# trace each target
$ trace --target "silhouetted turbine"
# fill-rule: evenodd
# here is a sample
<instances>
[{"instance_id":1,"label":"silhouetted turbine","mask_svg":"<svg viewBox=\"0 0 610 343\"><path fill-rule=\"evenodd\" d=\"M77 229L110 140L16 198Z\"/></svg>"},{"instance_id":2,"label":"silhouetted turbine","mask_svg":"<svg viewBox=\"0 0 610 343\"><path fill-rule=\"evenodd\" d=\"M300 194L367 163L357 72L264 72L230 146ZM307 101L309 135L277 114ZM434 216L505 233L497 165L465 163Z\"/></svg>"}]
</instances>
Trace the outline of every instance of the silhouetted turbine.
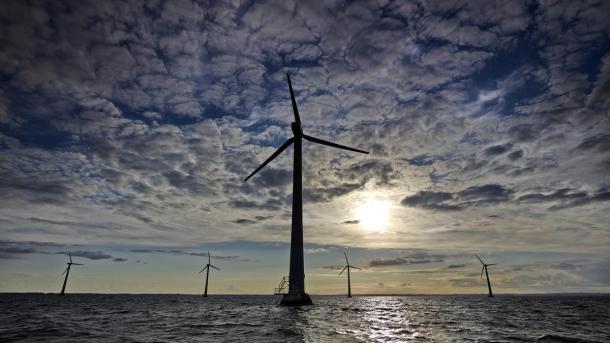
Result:
<instances>
[{"instance_id":1,"label":"silhouetted turbine","mask_svg":"<svg viewBox=\"0 0 610 343\"><path fill-rule=\"evenodd\" d=\"M73 263L71 257L70 253L71 252L67 251L69 258L69 262L67 262L67 267L62 274L62 275L65 274L65 278L63 284L60 294L60 295L64 295L67 282L70 270L72 265L82 265L84 264L77 263Z\"/></svg>"},{"instance_id":2,"label":"silhouetted turbine","mask_svg":"<svg viewBox=\"0 0 610 343\"><path fill-rule=\"evenodd\" d=\"M351 292L351 288L350 269L352 268L360 270L360 268L353 266L350 265L347 256L345 252L344 253L346 261L346 265L343 269L339 274L340 276L347 268L348 286L348 291L347 298L351 298L352 296Z\"/></svg>"},{"instance_id":3,"label":"silhouetted turbine","mask_svg":"<svg viewBox=\"0 0 610 343\"><path fill-rule=\"evenodd\" d=\"M206 270L205 287L203 297L207 297L208 287L208 283L210 267L218 270L220 271L222 270L212 265L211 264L211 256L208 250L208 262L205 266L199 273L201 273L205 270Z\"/></svg>"},{"instance_id":4,"label":"silhouetted turbine","mask_svg":"<svg viewBox=\"0 0 610 343\"><path fill-rule=\"evenodd\" d=\"M481 277L481 279L483 275L483 271L485 272L487 280L488 290L488 297L494 297L491 286L487 268L488 266L497 265L495 264L488 264L484 263L482 259L477 255L475 253L475 255L477 258L481 263L482 264Z\"/></svg>"},{"instance_id":5,"label":"silhouetted turbine","mask_svg":"<svg viewBox=\"0 0 610 343\"><path fill-rule=\"evenodd\" d=\"M303 239L302 198L302 140L303 138L311 142L347 150L368 154L368 152L330 142L304 134L302 128L298 110L289 75L287 73L287 78L295 122L292 122L291 127L294 136L290 138L284 143L266 160L247 177L244 181L245 182L274 159L294 142L293 181L292 218L291 241L289 281L289 292L283 296L281 304L286 305L308 305L312 304L310 297L305 291L304 278Z\"/></svg>"}]
</instances>

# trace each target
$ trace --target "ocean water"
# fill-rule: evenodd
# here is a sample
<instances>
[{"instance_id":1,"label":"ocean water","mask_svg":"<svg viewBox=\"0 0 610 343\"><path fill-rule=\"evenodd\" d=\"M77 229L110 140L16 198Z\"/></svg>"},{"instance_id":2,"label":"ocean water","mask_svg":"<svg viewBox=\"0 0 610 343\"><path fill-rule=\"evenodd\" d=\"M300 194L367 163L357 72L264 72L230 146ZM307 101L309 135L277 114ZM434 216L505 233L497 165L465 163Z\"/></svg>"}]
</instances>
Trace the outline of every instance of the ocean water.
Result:
<instances>
[{"instance_id":1,"label":"ocean water","mask_svg":"<svg viewBox=\"0 0 610 343\"><path fill-rule=\"evenodd\" d=\"M340 296L312 296L315 305L306 307L285 307L277 305L280 297L268 296L212 296L208 298L192 295L128 295L68 294L63 297L51 294L0 294L0 342L409 342L610 342L610 296L531 296L501 295L491 299L481 296L359 296L350 299Z\"/></svg>"}]
</instances>

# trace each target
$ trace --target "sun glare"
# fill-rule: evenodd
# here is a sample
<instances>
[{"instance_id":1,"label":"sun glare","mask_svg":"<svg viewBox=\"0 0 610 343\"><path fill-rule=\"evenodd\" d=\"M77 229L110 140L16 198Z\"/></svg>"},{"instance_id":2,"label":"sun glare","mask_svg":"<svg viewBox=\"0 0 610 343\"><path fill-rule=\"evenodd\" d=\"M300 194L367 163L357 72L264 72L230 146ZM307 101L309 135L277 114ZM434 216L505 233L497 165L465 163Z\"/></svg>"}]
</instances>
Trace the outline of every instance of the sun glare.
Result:
<instances>
[{"instance_id":1,"label":"sun glare","mask_svg":"<svg viewBox=\"0 0 610 343\"><path fill-rule=\"evenodd\" d=\"M357 216L359 221L362 226L369 230L383 231L386 227L388 223L389 219L390 205L388 202L375 199L368 199L358 208L357 212Z\"/></svg>"}]
</instances>

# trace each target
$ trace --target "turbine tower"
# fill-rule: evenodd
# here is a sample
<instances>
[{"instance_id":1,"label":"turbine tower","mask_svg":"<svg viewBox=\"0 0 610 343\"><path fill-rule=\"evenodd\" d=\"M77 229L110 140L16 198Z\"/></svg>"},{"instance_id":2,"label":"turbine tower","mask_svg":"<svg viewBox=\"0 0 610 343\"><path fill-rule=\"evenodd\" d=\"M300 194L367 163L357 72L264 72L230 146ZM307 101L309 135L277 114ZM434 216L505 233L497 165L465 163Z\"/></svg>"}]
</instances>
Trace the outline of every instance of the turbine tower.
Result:
<instances>
[{"instance_id":1,"label":"turbine tower","mask_svg":"<svg viewBox=\"0 0 610 343\"><path fill-rule=\"evenodd\" d=\"M210 267L218 270L220 271L222 270L212 265L211 264L211 257L209 251L208 252L208 262L199 273L201 273L205 270L206 270L205 287L203 297L207 297L209 273L210 269Z\"/></svg>"},{"instance_id":2,"label":"turbine tower","mask_svg":"<svg viewBox=\"0 0 610 343\"><path fill-rule=\"evenodd\" d=\"M481 279L483 275L483 271L485 272L487 281L488 289L488 297L494 297L492 290L488 273L488 266L497 265L495 264L487 264L477 255L475 255L477 258L481 263L482 264L481 277Z\"/></svg>"},{"instance_id":3,"label":"turbine tower","mask_svg":"<svg viewBox=\"0 0 610 343\"><path fill-rule=\"evenodd\" d=\"M303 229L302 206L302 140L305 139L311 142L347 150L368 154L368 152L330 142L304 134L302 128L298 110L289 75L287 73L287 78L295 121L290 125L294 136L290 138L284 143L262 164L243 181L245 182L275 158L292 144L294 143L293 178L292 211L291 245L290 256L289 285L289 289L288 293L284 295L281 301L281 305L312 305L309 295L305 291L304 275Z\"/></svg>"},{"instance_id":4,"label":"turbine tower","mask_svg":"<svg viewBox=\"0 0 610 343\"><path fill-rule=\"evenodd\" d=\"M351 298L352 297L351 290L350 268L352 268L360 270L360 268L353 266L350 265L347 256L345 252L344 253L346 261L346 265L343 269L339 274L340 275L347 269L348 289L348 293L347 298Z\"/></svg>"},{"instance_id":5,"label":"turbine tower","mask_svg":"<svg viewBox=\"0 0 610 343\"><path fill-rule=\"evenodd\" d=\"M69 262L67 262L67 267L62 274L62 275L65 274L65 277L61 291L59 295L64 295L67 282L70 270L72 265L82 265L84 264L76 263L72 262L71 256L69 250L67 253L69 257Z\"/></svg>"}]
</instances>

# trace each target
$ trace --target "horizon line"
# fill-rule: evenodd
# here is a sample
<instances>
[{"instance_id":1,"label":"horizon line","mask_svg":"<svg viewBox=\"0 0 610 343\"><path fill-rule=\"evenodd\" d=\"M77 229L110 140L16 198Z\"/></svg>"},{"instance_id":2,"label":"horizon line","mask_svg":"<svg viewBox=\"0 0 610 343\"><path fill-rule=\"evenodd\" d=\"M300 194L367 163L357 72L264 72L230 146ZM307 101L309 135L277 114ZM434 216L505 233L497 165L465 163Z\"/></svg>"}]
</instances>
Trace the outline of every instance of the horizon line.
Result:
<instances>
[{"instance_id":1,"label":"horizon line","mask_svg":"<svg viewBox=\"0 0 610 343\"><path fill-rule=\"evenodd\" d=\"M486 293L389 293L385 294L379 293L364 293L360 294L353 294L354 297L359 296L441 296L486 296ZM602 296L606 295L610 296L610 292L548 292L546 293L500 293L494 295L501 296L539 295L597 295ZM202 293L102 293L80 292L71 292L64 295L174 295L197 296L202 296ZM228 293L224 294L214 294L208 295L208 297L225 296L267 296L274 297L279 295L264 293L242 293ZM59 293L51 292L0 292L0 295L15 294L30 294L59 295ZM314 296L345 296L345 293L333 294L319 294L313 293Z\"/></svg>"}]
</instances>

